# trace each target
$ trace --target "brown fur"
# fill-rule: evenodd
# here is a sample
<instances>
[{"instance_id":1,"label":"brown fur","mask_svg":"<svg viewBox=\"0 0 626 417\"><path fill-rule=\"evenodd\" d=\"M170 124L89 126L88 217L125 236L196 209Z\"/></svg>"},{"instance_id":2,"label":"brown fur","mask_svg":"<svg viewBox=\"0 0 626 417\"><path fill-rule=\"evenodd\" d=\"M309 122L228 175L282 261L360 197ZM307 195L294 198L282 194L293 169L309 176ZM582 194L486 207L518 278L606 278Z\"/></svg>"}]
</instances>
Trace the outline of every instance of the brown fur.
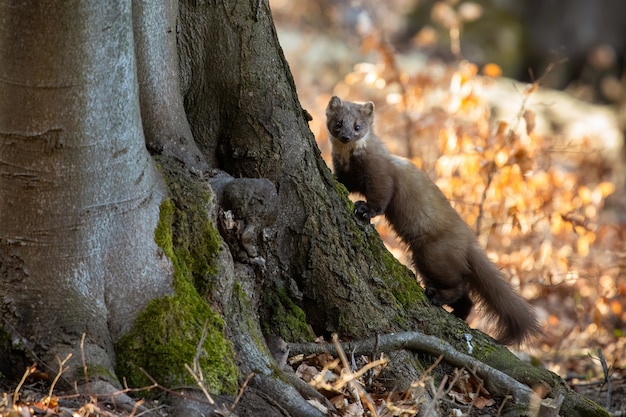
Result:
<instances>
[{"instance_id":1,"label":"brown fur","mask_svg":"<svg viewBox=\"0 0 626 417\"><path fill-rule=\"evenodd\" d=\"M390 154L384 145L372 130L374 111L373 103L358 104L341 100L337 97L332 97L326 110L327 125L332 145L333 168L338 179L351 192L361 193L367 200L355 202L355 214L366 221L383 213L395 231L411 250L414 265L422 277L427 295L434 305L450 305L455 316L466 319L473 305L470 293L484 306L488 314L497 319L494 331L498 340L504 344L519 343L541 331L534 311L502 277L496 266L490 262L478 245L473 233L453 208L440 190L428 176L407 160Z\"/></svg>"}]
</instances>

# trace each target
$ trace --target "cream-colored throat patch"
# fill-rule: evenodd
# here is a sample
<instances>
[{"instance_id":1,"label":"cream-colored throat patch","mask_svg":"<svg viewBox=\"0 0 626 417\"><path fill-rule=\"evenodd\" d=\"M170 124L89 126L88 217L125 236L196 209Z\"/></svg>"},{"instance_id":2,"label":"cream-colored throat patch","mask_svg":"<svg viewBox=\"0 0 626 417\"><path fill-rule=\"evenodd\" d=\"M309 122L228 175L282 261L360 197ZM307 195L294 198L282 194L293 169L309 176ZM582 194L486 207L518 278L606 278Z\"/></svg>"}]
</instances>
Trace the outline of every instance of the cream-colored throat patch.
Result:
<instances>
[{"instance_id":1,"label":"cream-colored throat patch","mask_svg":"<svg viewBox=\"0 0 626 417\"><path fill-rule=\"evenodd\" d=\"M350 162L350 157L355 154L358 154L366 148L370 135L369 131L367 134L360 139L354 142L344 143L335 137L330 135L331 139L332 153L333 156L337 161L340 164L345 168L349 168Z\"/></svg>"}]
</instances>

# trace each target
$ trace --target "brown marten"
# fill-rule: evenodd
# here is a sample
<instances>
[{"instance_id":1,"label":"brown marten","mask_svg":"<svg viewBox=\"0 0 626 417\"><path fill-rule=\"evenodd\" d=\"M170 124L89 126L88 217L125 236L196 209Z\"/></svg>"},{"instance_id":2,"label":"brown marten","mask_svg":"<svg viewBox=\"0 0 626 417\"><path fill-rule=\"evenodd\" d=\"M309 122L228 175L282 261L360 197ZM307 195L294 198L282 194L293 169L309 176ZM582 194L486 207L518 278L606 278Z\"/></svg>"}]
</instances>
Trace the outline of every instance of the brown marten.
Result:
<instances>
[{"instance_id":1,"label":"brown marten","mask_svg":"<svg viewBox=\"0 0 626 417\"><path fill-rule=\"evenodd\" d=\"M483 306L488 314L497 320L493 330L498 341L505 344L520 343L531 336L542 332L533 308L502 278L498 269L486 256L479 246L471 230L452 207L442 192L428 176L406 159L390 154L382 142L373 132L374 106L372 102L361 104L343 101L334 95L326 108L327 124L332 146L332 158L334 170L338 180L350 191L363 195L366 200L355 202L355 215L367 221L383 213L396 233L410 248L414 265L423 279L426 295L435 306L449 305L457 317L466 319L473 305L470 294Z\"/></svg>"}]
</instances>

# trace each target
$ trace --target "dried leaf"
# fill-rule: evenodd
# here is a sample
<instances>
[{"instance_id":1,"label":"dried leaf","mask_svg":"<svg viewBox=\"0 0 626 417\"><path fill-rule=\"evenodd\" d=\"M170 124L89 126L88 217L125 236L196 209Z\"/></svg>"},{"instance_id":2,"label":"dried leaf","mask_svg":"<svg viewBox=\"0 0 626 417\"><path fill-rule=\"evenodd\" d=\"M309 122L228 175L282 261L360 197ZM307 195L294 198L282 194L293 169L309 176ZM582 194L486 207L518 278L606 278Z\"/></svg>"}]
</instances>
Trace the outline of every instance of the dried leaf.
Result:
<instances>
[{"instance_id":1,"label":"dried leaf","mask_svg":"<svg viewBox=\"0 0 626 417\"><path fill-rule=\"evenodd\" d=\"M482 72L485 76L493 78L498 78L502 76L502 70L500 66L496 64L492 63L487 63L483 68Z\"/></svg>"},{"instance_id":2,"label":"dried leaf","mask_svg":"<svg viewBox=\"0 0 626 417\"><path fill-rule=\"evenodd\" d=\"M531 135L533 132L535 128L536 124L536 115L534 111L530 110L526 110L523 114L523 118L526 124L526 131L527 135Z\"/></svg>"},{"instance_id":3,"label":"dried leaf","mask_svg":"<svg viewBox=\"0 0 626 417\"><path fill-rule=\"evenodd\" d=\"M296 370L296 375L302 379L307 382L311 382L315 376L319 373L318 369L305 363L301 363Z\"/></svg>"},{"instance_id":4,"label":"dried leaf","mask_svg":"<svg viewBox=\"0 0 626 417\"><path fill-rule=\"evenodd\" d=\"M352 403L345 407L342 411L342 416L345 417L361 417L365 415L364 410L362 405L357 403Z\"/></svg>"}]
</instances>

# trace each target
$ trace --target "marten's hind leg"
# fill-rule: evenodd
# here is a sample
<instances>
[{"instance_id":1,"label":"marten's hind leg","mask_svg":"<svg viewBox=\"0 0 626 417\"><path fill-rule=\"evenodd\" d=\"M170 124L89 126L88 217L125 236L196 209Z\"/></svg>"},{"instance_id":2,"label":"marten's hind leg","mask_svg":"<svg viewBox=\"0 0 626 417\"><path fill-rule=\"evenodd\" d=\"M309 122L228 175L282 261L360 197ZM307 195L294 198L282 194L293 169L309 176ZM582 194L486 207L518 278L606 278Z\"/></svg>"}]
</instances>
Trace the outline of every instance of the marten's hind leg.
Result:
<instances>
[{"instance_id":1,"label":"marten's hind leg","mask_svg":"<svg viewBox=\"0 0 626 417\"><path fill-rule=\"evenodd\" d=\"M433 305L440 306L447 305L451 307L453 314L463 320L465 320L472 309L473 303L463 285L461 287L451 288L439 288L434 286L430 286L427 279L425 279L425 294Z\"/></svg>"},{"instance_id":2,"label":"marten's hind leg","mask_svg":"<svg viewBox=\"0 0 626 417\"><path fill-rule=\"evenodd\" d=\"M472 301L466 292L463 296L453 303L449 304L452 309L453 309L452 313L456 316L463 320L466 320L473 306L473 302Z\"/></svg>"},{"instance_id":3,"label":"marten's hind leg","mask_svg":"<svg viewBox=\"0 0 626 417\"><path fill-rule=\"evenodd\" d=\"M467 263L464 259L463 241L459 241L457 246L449 244L450 240L443 237L437 240L431 240L428 244L418 247L412 244L413 260L414 265L421 275L425 288L425 293L433 305L441 306L446 305L451 307L455 316L465 320L469 314L473 305L469 295L468 281L466 277L471 272Z\"/></svg>"}]
</instances>

